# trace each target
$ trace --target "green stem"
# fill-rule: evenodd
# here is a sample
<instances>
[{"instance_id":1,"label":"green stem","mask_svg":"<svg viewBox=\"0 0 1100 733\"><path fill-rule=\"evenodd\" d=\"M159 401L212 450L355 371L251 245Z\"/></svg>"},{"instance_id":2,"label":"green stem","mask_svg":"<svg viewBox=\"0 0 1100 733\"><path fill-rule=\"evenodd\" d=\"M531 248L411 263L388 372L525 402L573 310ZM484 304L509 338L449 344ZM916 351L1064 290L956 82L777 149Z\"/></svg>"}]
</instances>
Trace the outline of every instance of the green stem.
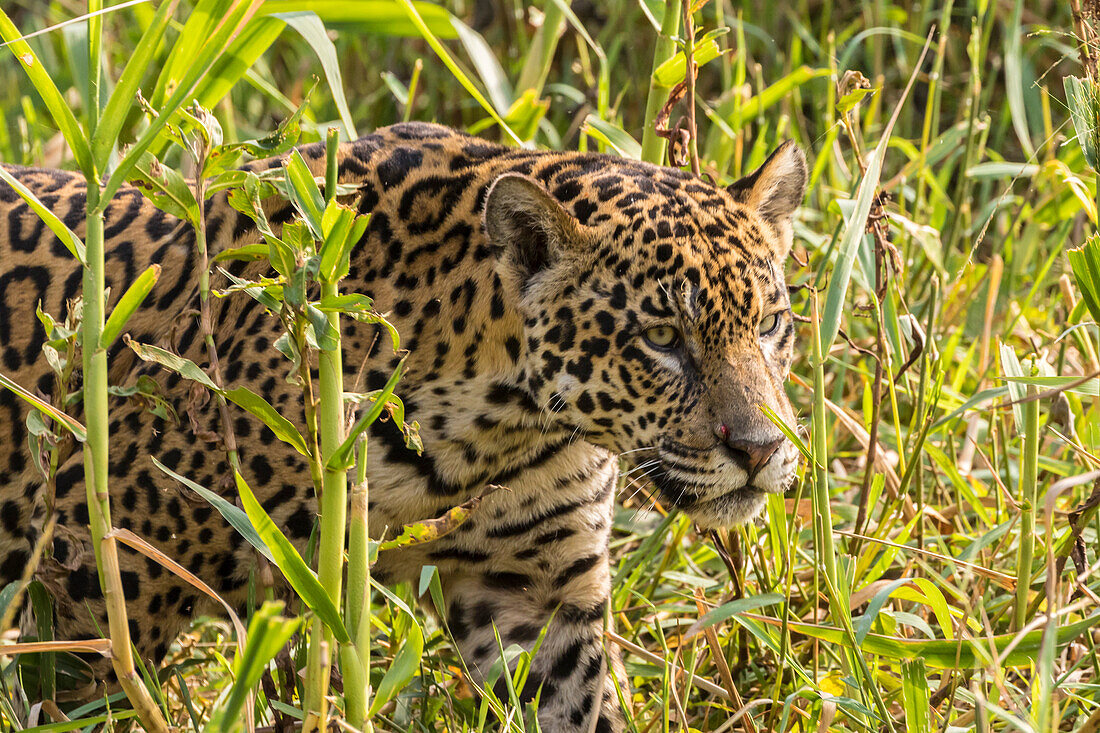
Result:
<instances>
[{"instance_id":1,"label":"green stem","mask_svg":"<svg viewBox=\"0 0 1100 733\"><path fill-rule=\"evenodd\" d=\"M349 501L349 522L346 612L349 629L363 669L370 670L370 574L368 508L368 485L366 473L367 443L364 438L359 446L356 481L350 492ZM370 699L369 677L361 689L352 689L345 683L346 718L350 726L369 732L372 728L366 717Z\"/></svg>"},{"instance_id":2,"label":"green stem","mask_svg":"<svg viewBox=\"0 0 1100 733\"><path fill-rule=\"evenodd\" d=\"M83 272L83 338L84 406L87 436L84 446L84 469L90 530L100 583L107 611L112 665L121 686L137 712L145 730L167 733L166 721L135 670L116 542L110 534L111 523L108 487L109 431L107 352L99 344L105 320L105 266L104 217L99 205L101 193L97 182L89 180L86 207L86 266Z\"/></svg>"},{"instance_id":3,"label":"green stem","mask_svg":"<svg viewBox=\"0 0 1100 733\"><path fill-rule=\"evenodd\" d=\"M1026 624L1035 535L1035 512L1039 439L1039 414L1038 387L1029 384L1026 395L1031 399L1021 405L1024 417L1023 434L1024 441L1020 461L1019 503L1021 507L1020 540L1018 551L1016 589L1013 628L1018 631Z\"/></svg>"},{"instance_id":4,"label":"green stem","mask_svg":"<svg viewBox=\"0 0 1100 733\"><path fill-rule=\"evenodd\" d=\"M813 298L813 339L814 399L812 418L813 490L814 522L814 534L820 548L820 560L827 580L839 589L836 555L831 522L827 462L826 419L824 376L824 366L819 329L819 317L816 298Z\"/></svg>"},{"instance_id":5,"label":"green stem","mask_svg":"<svg viewBox=\"0 0 1100 733\"><path fill-rule=\"evenodd\" d=\"M673 55L675 47L673 37L679 32L682 0L667 0L660 34L655 44L650 82L647 98L641 157L645 161L657 164L663 164L667 142L657 134L654 122L658 113L667 100L668 88L658 84L652 75L661 64Z\"/></svg>"},{"instance_id":6,"label":"green stem","mask_svg":"<svg viewBox=\"0 0 1100 733\"><path fill-rule=\"evenodd\" d=\"M318 364L319 386L318 424L322 461L322 475L318 562L318 579L335 605L339 607L342 591L347 514L347 475L345 470L332 470L326 467L328 460L344 440L343 377L339 314L331 311L326 318L336 335L334 348L319 351ZM334 649L332 634L318 620L314 623L310 648L310 677L321 697L312 699L311 709L319 712L319 728L325 728L324 702L330 670L323 648ZM327 142L328 164L326 179L326 197L331 201L336 191L336 151L338 138L330 128ZM321 281L321 298L335 298L338 294L338 283ZM346 673L345 652L341 650L341 666ZM360 685L349 685L349 692Z\"/></svg>"},{"instance_id":7,"label":"green stem","mask_svg":"<svg viewBox=\"0 0 1100 733\"><path fill-rule=\"evenodd\" d=\"M202 173L205 162L206 154L196 159L197 174L194 184L194 192L199 214L194 226L199 263L200 327L202 333L214 382L220 390L225 387L216 346L213 336L213 324L210 301L210 267L205 215L206 185ZM234 429L225 397L220 392L215 396L222 426L223 443L231 469L235 472L241 471Z\"/></svg>"}]
</instances>

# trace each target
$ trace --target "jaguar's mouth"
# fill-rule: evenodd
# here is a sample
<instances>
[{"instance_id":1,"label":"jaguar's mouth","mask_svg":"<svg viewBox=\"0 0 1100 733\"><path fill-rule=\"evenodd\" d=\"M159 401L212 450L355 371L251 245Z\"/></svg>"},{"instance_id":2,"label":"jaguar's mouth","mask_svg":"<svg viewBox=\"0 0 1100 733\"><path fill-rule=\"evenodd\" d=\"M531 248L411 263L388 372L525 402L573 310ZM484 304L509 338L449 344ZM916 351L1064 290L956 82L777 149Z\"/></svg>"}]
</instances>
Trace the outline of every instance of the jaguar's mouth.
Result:
<instances>
[{"instance_id":1,"label":"jaguar's mouth","mask_svg":"<svg viewBox=\"0 0 1100 733\"><path fill-rule=\"evenodd\" d=\"M703 529L721 528L744 523L755 517L763 508L768 491L752 484L732 489L726 487L697 483L679 478L664 467L654 473L653 480L660 494L673 505L686 513Z\"/></svg>"}]
</instances>

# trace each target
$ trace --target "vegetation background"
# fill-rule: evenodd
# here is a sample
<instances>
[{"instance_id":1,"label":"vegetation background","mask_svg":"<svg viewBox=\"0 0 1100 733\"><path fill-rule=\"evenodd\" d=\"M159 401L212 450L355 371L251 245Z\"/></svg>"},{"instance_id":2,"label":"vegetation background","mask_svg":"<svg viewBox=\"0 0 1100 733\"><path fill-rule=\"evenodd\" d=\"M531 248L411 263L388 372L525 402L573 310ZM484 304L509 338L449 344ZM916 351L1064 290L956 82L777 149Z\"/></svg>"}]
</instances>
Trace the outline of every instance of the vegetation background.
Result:
<instances>
[{"instance_id":1,"label":"vegetation background","mask_svg":"<svg viewBox=\"0 0 1100 733\"><path fill-rule=\"evenodd\" d=\"M794 436L807 456L798 485L752 525L707 537L648 497L644 469L625 468L613 543L615 631L608 641L623 648L633 690L625 693L632 731L906 730L1094 731L1100 729L1098 502L1100 491L1097 330L1087 261L1066 255L1096 231L1097 213L1095 64L1100 8L1088 0L967 0L927 3L711 0L693 5L694 105L671 106L670 123L698 130L683 162L724 183L750 171L783 139L795 139L809 155L812 177L788 271L801 332L789 391L805 422ZM436 121L492 138L556 149L595 149L652 159L665 156L654 123L674 84L685 77L683 57L662 66L684 43L681 3L656 0L476 0L441 3L257 0L258 14L212 68L198 98L214 114L226 142L262 137L302 107L302 141L321 140L332 123L360 133L404 119ZM370 713L376 730L473 731L496 719L505 730L534 730L509 700L476 700L443 629L409 608L424 588L401 587L372 599L369 674L385 702ZM2 8L22 34L51 29L27 40L78 121L89 130L161 4L123 2L90 24L77 0L4 0ZM161 713L180 729L225 723L243 685L255 690L256 725L284 729L303 713L296 685L273 664L261 684L232 661L231 627L208 619L179 642L168 673L144 681ZM0 63L0 161L74 168L73 152L16 53ZM35 696L41 654L5 657L3 729L42 724L53 707ZM140 79L153 110L168 102L153 91L170 49L197 15L244 3L181 0ZM101 702L72 712L43 731L99 725L108 708ZM119 140L137 140L150 120L135 104L120 121ZM163 154L166 164L192 176L194 163L178 151ZM1084 98L1067 100L1064 76L1084 77ZM338 719L348 704L337 684L330 689ZM89 45L106 82L91 85ZM116 695L108 709L125 720L127 702Z\"/></svg>"}]
</instances>

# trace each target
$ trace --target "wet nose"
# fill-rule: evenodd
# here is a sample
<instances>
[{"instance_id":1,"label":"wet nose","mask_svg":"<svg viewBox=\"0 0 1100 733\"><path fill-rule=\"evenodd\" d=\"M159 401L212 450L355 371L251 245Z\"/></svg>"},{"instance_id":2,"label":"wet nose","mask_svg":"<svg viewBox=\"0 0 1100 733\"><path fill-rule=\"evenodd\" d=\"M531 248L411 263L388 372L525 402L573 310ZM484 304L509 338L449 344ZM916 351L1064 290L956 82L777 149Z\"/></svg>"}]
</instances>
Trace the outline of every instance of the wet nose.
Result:
<instances>
[{"instance_id":1,"label":"wet nose","mask_svg":"<svg viewBox=\"0 0 1100 733\"><path fill-rule=\"evenodd\" d=\"M747 482L751 483L756 476L767 464L771 457L784 441L783 437L770 441L758 442L735 437L726 424L721 424L716 432L723 441L732 458L747 474Z\"/></svg>"}]
</instances>

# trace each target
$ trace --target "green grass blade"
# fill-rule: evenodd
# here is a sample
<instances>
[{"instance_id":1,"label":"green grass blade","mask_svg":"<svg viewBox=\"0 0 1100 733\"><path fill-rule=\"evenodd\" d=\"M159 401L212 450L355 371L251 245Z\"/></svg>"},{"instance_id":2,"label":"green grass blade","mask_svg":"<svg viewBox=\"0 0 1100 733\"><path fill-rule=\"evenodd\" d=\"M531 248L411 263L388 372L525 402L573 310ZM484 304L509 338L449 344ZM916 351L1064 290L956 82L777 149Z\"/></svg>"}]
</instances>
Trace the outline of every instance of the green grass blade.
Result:
<instances>
[{"instance_id":1,"label":"green grass blade","mask_svg":"<svg viewBox=\"0 0 1100 733\"><path fill-rule=\"evenodd\" d=\"M150 456L151 460L158 469L198 494L213 506L233 528L237 530L252 546L274 564L274 560L270 550L256 531L244 511L214 492L179 474L162 464L156 457Z\"/></svg>"},{"instance_id":2,"label":"green grass blade","mask_svg":"<svg viewBox=\"0 0 1100 733\"><path fill-rule=\"evenodd\" d=\"M306 564L298 552L262 507L241 475L236 472L235 479L242 504L251 523L271 552L275 563L300 599L309 607L333 634L337 641L342 644L350 642L350 638L337 609L314 573Z\"/></svg>"},{"instance_id":3,"label":"green grass blade","mask_svg":"<svg viewBox=\"0 0 1100 733\"><path fill-rule=\"evenodd\" d=\"M42 220L69 251L81 264L85 265L85 246L83 241L48 207L39 200L36 195L13 176L0 163L0 179L12 187L16 192Z\"/></svg>"},{"instance_id":4,"label":"green grass blade","mask_svg":"<svg viewBox=\"0 0 1100 733\"><path fill-rule=\"evenodd\" d=\"M931 729L929 723L929 696L926 667L923 658L912 659L902 662L902 697L905 714L906 732L911 733L930 733Z\"/></svg>"},{"instance_id":5,"label":"green grass blade","mask_svg":"<svg viewBox=\"0 0 1100 733\"><path fill-rule=\"evenodd\" d=\"M508 125L497 110L481 93L473 83L457 64L432 30L424 20L411 0L400 0L410 20L416 27L432 49L452 74L466 90L482 107L516 145L522 145L523 141Z\"/></svg>"},{"instance_id":6,"label":"green grass blade","mask_svg":"<svg viewBox=\"0 0 1100 733\"><path fill-rule=\"evenodd\" d=\"M453 19L452 23L469 57L478 73L489 97L497 110L508 110L515 99L515 95L505 73L493 51L482 36L458 19Z\"/></svg>"},{"instance_id":7,"label":"green grass blade","mask_svg":"<svg viewBox=\"0 0 1100 733\"><path fill-rule=\"evenodd\" d=\"M95 180L96 170L88 141L71 108L44 67L41 61L31 49L5 11L0 8L0 36L9 50L20 64L43 101L66 141L76 160L78 166L88 180Z\"/></svg>"},{"instance_id":8,"label":"green grass blade","mask_svg":"<svg viewBox=\"0 0 1100 733\"><path fill-rule=\"evenodd\" d=\"M374 399L372 406L351 428L342 444L333 452L326 464L326 470L347 470L352 464L352 455L356 443L360 435L380 416L390 399L403 371L405 359L402 359L381 391Z\"/></svg>"},{"instance_id":9,"label":"green grass blade","mask_svg":"<svg viewBox=\"0 0 1100 733\"><path fill-rule=\"evenodd\" d=\"M328 36L324 24L315 12L309 11L273 14L271 17L280 19L299 33L311 47L320 62L348 139L356 139L358 134L344 94L339 62L334 44Z\"/></svg>"},{"instance_id":10,"label":"green grass blade","mask_svg":"<svg viewBox=\"0 0 1100 733\"><path fill-rule=\"evenodd\" d=\"M279 615L283 609L282 603L268 601L251 616L244 652L234 659L235 678L229 695L222 706L215 710L205 730L220 733L239 730L244 707L252 691L270 662L283 648L301 625L301 618L286 619Z\"/></svg>"},{"instance_id":11,"label":"green grass blade","mask_svg":"<svg viewBox=\"0 0 1100 733\"><path fill-rule=\"evenodd\" d=\"M28 391L4 375L0 373L0 387L10 390L20 398L67 429L79 442L85 442L87 435L86 429L80 422L56 408L48 402Z\"/></svg>"},{"instance_id":12,"label":"green grass blade","mask_svg":"<svg viewBox=\"0 0 1100 733\"><path fill-rule=\"evenodd\" d=\"M266 15L307 10L315 13L328 25L345 25L359 34L370 34L393 37L419 37L423 34L417 23L410 18L402 2L398 0L358 0L351 2L344 0L266 0L260 11L260 15ZM458 36L452 24L453 16L441 5L417 0L413 5L424 25L439 39L450 40Z\"/></svg>"},{"instance_id":13,"label":"green grass blade","mask_svg":"<svg viewBox=\"0 0 1100 733\"><path fill-rule=\"evenodd\" d=\"M1007 633L977 640L969 639L923 641L870 633L859 646L863 652L900 660L924 659L927 666L936 669L972 669L986 666L992 662L991 652L998 654L1017 638L1017 634ZM1030 666L1037 657L1042 641L1043 630L1039 629L1026 634L1001 662L1004 667ZM845 631L839 628L791 621L787 624L792 631L817 639L851 648L851 643ZM1061 648L1100 623L1100 614L1095 614L1079 621L1059 626L1055 644ZM770 618L748 614L748 617L775 626L781 622ZM986 645L987 640L992 642L992 648Z\"/></svg>"},{"instance_id":14,"label":"green grass blade","mask_svg":"<svg viewBox=\"0 0 1100 733\"><path fill-rule=\"evenodd\" d=\"M105 323L100 335L99 347L108 350L121 333L129 319L138 309L157 282L161 271L160 265L154 264L148 267L127 289L114 308Z\"/></svg>"},{"instance_id":15,"label":"green grass blade","mask_svg":"<svg viewBox=\"0 0 1100 733\"><path fill-rule=\"evenodd\" d=\"M601 119L595 115L589 113L584 122L584 129L585 133L601 141L612 148L621 156L641 161L642 151L642 146L623 129L612 123Z\"/></svg>"},{"instance_id":16,"label":"green grass blade","mask_svg":"<svg viewBox=\"0 0 1100 733\"><path fill-rule=\"evenodd\" d=\"M424 643L423 633L419 625L414 620L409 626L408 632L403 643L396 653L393 660L378 686L371 701L368 717L373 717L382 707L399 693L419 670Z\"/></svg>"},{"instance_id":17,"label":"green grass blade","mask_svg":"<svg viewBox=\"0 0 1100 733\"><path fill-rule=\"evenodd\" d=\"M1024 152L1029 159L1035 155L1035 149L1031 137L1024 94L1023 66L1024 60L1021 45L1023 34L1021 26L1024 0L1015 0L1010 21L1005 33L1005 88L1012 126Z\"/></svg>"},{"instance_id":18,"label":"green grass blade","mask_svg":"<svg viewBox=\"0 0 1100 733\"><path fill-rule=\"evenodd\" d=\"M821 325L821 351L827 355L839 331L842 311L855 258L865 233L867 218L878 187L884 158L888 148L892 131L915 80L919 67L918 63L896 107L892 116L883 131L878 144L867 159L866 170L857 190L854 209L851 216L846 217L844 231L838 247L839 252L836 264L828 285ZM927 43L921 57L922 61L928 49Z\"/></svg>"},{"instance_id":19,"label":"green grass blade","mask_svg":"<svg viewBox=\"0 0 1100 733\"><path fill-rule=\"evenodd\" d=\"M220 391L206 373L191 360L179 356L159 347L127 339L126 343L142 360L157 363L166 368L177 373L186 378L199 383L216 393Z\"/></svg>"},{"instance_id":20,"label":"green grass blade","mask_svg":"<svg viewBox=\"0 0 1100 733\"><path fill-rule=\"evenodd\" d=\"M281 440L294 448L303 455L308 455L308 449L304 438L292 422L283 417L273 406L262 397L246 387L241 386L225 391L224 397L257 418Z\"/></svg>"}]
</instances>

